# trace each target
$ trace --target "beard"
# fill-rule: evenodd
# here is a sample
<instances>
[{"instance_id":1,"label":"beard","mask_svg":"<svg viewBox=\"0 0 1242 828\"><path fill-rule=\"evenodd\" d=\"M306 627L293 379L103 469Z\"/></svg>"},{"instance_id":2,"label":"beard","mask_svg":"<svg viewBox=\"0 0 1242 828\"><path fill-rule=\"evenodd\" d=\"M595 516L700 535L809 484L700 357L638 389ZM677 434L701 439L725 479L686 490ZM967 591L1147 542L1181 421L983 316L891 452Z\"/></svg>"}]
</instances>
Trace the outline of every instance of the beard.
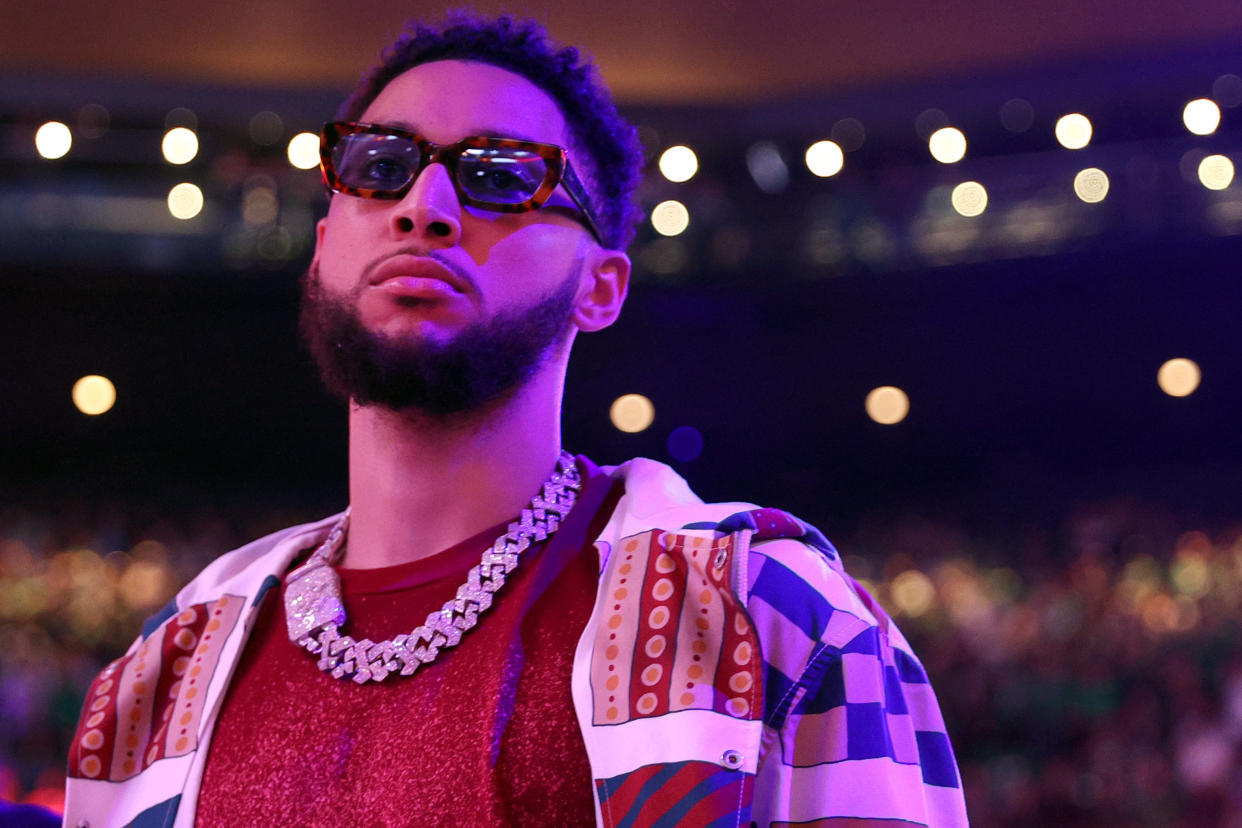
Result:
<instances>
[{"instance_id":1,"label":"beard","mask_svg":"<svg viewBox=\"0 0 1242 828\"><path fill-rule=\"evenodd\" d=\"M366 329L354 303L357 294L333 295L322 286L316 262L303 276L299 329L329 392L348 403L377 405L442 421L479 412L507 398L538 373L554 349L568 338L577 282L577 267L552 292L528 306L504 311L488 319L474 322L451 339L441 341L388 335Z\"/></svg>"}]
</instances>

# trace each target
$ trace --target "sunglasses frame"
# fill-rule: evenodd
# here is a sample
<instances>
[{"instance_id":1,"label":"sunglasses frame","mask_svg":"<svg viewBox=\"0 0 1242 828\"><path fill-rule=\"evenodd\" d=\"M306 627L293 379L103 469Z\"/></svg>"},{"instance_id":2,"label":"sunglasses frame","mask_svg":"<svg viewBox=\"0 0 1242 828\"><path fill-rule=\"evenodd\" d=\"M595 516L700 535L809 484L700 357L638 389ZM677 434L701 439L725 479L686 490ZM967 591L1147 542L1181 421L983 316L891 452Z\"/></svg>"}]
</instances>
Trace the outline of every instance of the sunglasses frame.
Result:
<instances>
[{"instance_id":1,"label":"sunglasses frame","mask_svg":"<svg viewBox=\"0 0 1242 828\"><path fill-rule=\"evenodd\" d=\"M337 121L324 124L320 138L320 166L324 184L329 191L368 199L399 200L407 194L422 171L433 162L445 165L461 204L476 208L505 213L529 212L541 208L558 185L563 185L596 240L603 243L585 188L571 166L564 149L557 145L516 139L481 136L469 136L451 144L437 144L414 132L378 124ZM544 180L528 200L508 203L487 202L476 198L465 191L457 176L457 162L467 149L517 149L536 154L548 164ZM390 136L407 139L419 147L420 157L418 170L400 187L395 189L374 189L353 187L343 182L337 173L332 156L333 150L343 137L355 134Z\"/></svg>"}]
</instances>

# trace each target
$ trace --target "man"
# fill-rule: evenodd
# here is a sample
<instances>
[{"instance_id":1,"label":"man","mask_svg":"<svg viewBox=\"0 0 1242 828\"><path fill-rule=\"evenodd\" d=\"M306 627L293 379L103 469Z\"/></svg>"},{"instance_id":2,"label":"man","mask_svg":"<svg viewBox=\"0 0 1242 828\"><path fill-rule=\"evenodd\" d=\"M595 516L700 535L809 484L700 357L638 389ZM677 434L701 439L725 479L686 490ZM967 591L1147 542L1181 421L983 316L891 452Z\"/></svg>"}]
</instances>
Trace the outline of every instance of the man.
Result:
<instances>
[{"instance_id":1,"label":"man","mask_svg":"<svg viewBox=\"0 0 1242 828\"><path fill-rule=\"evenodd\" d=\"M784 513L743 504L703 504L669 468L645 459L606 469L561 451L559 417L567 361L575 335L611 325L627 294L639 154L634 135L575 51L556 49L534 23L455 17L439 28L417 27L390 50L323 133L323 168L331 196L304 286L303 331L328 386L349 401L350 507L343 514L267 537L215 560L148 624L128 654L103 671L88 693L70 761L67 825L782 825L954 825L966 822L956 766L926 674L889 618L846 574L823 536Z\"/></svg>"}]
</instances>

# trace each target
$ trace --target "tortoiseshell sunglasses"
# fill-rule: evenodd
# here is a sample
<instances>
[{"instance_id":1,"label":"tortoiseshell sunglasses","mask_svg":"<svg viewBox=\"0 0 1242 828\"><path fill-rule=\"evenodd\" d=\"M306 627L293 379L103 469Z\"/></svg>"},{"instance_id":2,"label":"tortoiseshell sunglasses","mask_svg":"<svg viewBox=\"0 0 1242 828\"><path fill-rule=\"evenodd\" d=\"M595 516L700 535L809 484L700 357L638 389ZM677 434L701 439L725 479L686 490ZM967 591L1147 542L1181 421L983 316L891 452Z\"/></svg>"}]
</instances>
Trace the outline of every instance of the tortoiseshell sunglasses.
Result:
<instances>
[{"instance_id":1,"label":"tortoiseshell sunglasses","mask_svg":"<svg viewBox=\"0 0 1242 828\"><path fill-rule=\"evenodd\" d=\"M525 212L541 208L559 184L563 185L596 240L603 243L583 185L574 172L561 146L514 139L473 136L448 145L435 144L415 133L387 126L347 122L325 123L321 135L321 167L325 185L332 191L364 198L400 200L407 193L422 170L432 162L445 165L462 205L500 212Z\"/></svg>"}]
</instances>

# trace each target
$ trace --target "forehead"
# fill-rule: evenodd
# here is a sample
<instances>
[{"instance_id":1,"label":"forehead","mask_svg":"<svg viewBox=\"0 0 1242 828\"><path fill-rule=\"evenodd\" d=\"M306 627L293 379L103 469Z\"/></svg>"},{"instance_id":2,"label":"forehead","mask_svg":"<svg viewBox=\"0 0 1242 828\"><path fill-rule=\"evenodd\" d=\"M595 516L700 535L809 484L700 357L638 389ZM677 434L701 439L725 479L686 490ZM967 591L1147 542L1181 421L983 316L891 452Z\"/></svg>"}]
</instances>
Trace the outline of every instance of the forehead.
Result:
<instances>
[{"instance_id":1,"label":"forehead","mask_svg":"<svg viewBox=\"0 0 1242 828\"><path fill-rule=\"evenodd\" d=\"M450 143L469 135L518 138L566 146L566 127L563 115L552 97L521 75L489 64L473 61L445 60L418 65L397 76L385 86L363 113L362 121L410 128L436 143Z\"/></svg>"}]
</instances>

